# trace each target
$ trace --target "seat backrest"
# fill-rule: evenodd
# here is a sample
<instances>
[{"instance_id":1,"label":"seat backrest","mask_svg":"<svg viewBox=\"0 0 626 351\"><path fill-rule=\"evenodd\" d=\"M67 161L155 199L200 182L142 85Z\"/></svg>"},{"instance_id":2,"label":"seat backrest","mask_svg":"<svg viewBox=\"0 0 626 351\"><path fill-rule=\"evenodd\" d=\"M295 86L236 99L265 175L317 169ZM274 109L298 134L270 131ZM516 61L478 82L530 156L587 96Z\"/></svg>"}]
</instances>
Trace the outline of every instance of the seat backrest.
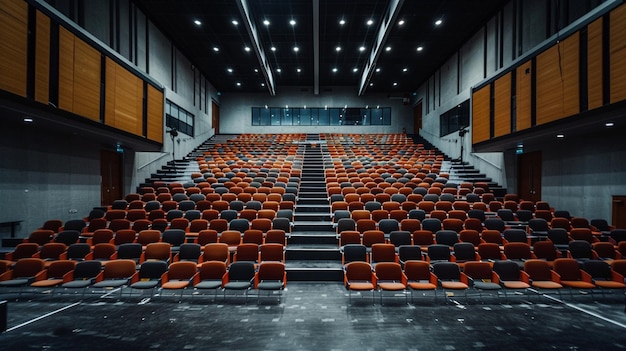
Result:
<instances>
[{"instance_id":1,"label":"seat backrest","mask_svg":"<svg viewBox=\"0 0 626 351\"><path fill-rule=\"evenodd\" d=\"M169 229L165 231L164 231L162 235L162 242L167 243L171 245L176 247L181 245L181 244L185 242L185 231L181 229Z\"/></svg>"},{"instance_id":2,"label":"seat backrest","mask_svg":"<svg viewBox=\"0 0 626 351\"><path fill-rule=\"evenodd\" d=\"M404 272L407 277L408 281L420 281L429 280L431 271L430 270L430 266L428 262L424 261L406 261L404 267Z\"/></svg>"},{"instance_id":3,"label":"seat backrest","mask_svg":"<svg viewBox=\"0 0 626 351\"><path fill-rule=\"evenodd\" d=\"M518 264L512 261L498 260L493 263L493 271L497 273L501 281L516 281L520 279L520 268Z\"/></svg>"},{"instance_id":4,"label":"seat backrest","mask_svg":"<svg viewBox=\"0 0 626 351\"><path fill-rule=\"evenodd\" d=\"M119 259L117 260L113 260L108 263L104 266L103 275L103 279L111 279L128 278L132 276L136 271L136 265L135 261L127 259Z\"/></svg>"},{"instance_id":5,"label":"seat backrest","mask_svg":"<svg viewBox=\"0 0 626 351\"><path fill-rule=\"evenodd\" d=\"M538 281L548 281L552 280L551 268L548 262L541 260L536 259L534 260L528 260L524 262L524 271L529 275L530 279Z\"/></svg>"},{"instance_id":6,"label":"seat backrest","mask_svg":"<svg viewBox=\"0 0 626 351\"><path fill-rule=\"evenodd\" d=\"M229 261L229 254L228 245L224 243L209 243L204 246L203 253L203 261L210 261L214 260L218 261L227 262Z\"/></svg>"},{"instance_id":7,"label":"seat backrest","mask_svg":"<svg viewBox=\"0 0 626 351\"><path fill-rule=\"evenodd\" d=\"M94 278L101 272L102 266L99 261L82 261L78 262L74 268L73 277L74 280L82 280L87 279Z\"/></svg>"},{"instance_id":8,"label":"seat backrest","mask_svg":"<svg viewBox=\"0 0 626 351\"><path fill-rule=\"evenodd\" d=\"M504 253L508 259L528 259L532 258L531 247L526 243L515 242L511 242L504 245Z\"/></svg>"},{"instance_id":9,"label":"seat backrest","mask_svg":"<svg viewBox=\"0 0 626 351\"><path fill-rule=\"evenodd\" d=\"M433 273L441 280L453 280L457 281L460 280L460 274L461 274L459 266L455 263L449 262L438 262L433 265Z\"/></svg>"},{"instance_id":10,"label":"seat backrest","mask_svg":"<svg viewBox=\"0 0 626 351\"><path fill-rule=\"evenodd\" d=\"M259 265L258 272L258 279L261 281L265 280L274 281L284 281L285 277L285 264L281 262L269 261L265 261L267 262L263 262Z\"/></svg>"},{"instance_id":11,"label":"seat backrest","mask_svg":"<svg viewBox=\"0 0 626 351\"><path fill-rule=\"evenodd\" d=\"M576 260L567 258L560 258L554 261L554 271L560 275L561 280L570 281L580 280L581 278L580 265Z\"/></svg>"},{"instance_id":12,"label":"seat backrest","mask_svg":"<svg viewBox=\"0 0 626 351\"><path fill-rule=\"evenodd\" d=\"M351 281L372 281L373 276L372 275L372 268L370 264L366 262L358 261L354 261L345 265L345 272L346 280Z\"/></svg>"},{"instance_id":13,"label":"seat backrest","mask_svg":"<svg viewBox=\"0 0 626 351\"><path fill-rule=\"evenodd\" d=\"M209 261L201 264L198 269L199 276L200 280L221 280L225 273L226 273L227 269L225 262L221 261Z\"/></svg>"},{"instance_id":14,"label":"seat backrest","mask_svg":"<svg viewBox=\"0 0 626 351\"><path fill-rule=\"evenodd\" d=\"M357 261L361 261L366 262L367 260L367 249L364 245L358 244L348 244L344 246L342 251L343 255L343 260L344 264L351 262Z\"/></svg>"},{"instance_id":15,"label":"seat backrest","mask_svg":"<svg viewBox=\"0 0 626 351\"><path fill-rule=\"evenodd\" d=\"M527 236L525 231L521 229L508 229L504 230L503 235L504 239L508 242L520 242L525 243L528 241Z\"/></svg>"},{"instance_id":16,"label":"seat backrest","mask_svg":"<svg viewBox=\"0 0 626 351\"><path fill-rule=\"evenodd\" d=\"M381 262L376 264L374 268L377 279L385 281L396 281L401 282L403 277L403 272L401 267L399 263L391 262Z\"/></svg>"},{"instance_id":17,"label":"seat backrest","mask_svg":"<svg viewBox=\"0 0 626 351\"><path fill-rule=\"evenodd\" d=\"M489 262L477 262L479 261L473 262L474 261L465 263L463 270L464 273L471 278L477 280L487 280L492 279L493 273L491 265Z\"/></svg>"},{"instance_id":18,"label":"seat backrest","mask_svg":"<svg viewBox=\"0 0 626 351\"><path fill-rule=\"evenodd\" d=\"M117 256L118 260L123 259L127 259L135 261L139 260L142 252L142 245L138 243L126 243L119 246L117 252Z\"/></svg>"},{"instance_id":19,"label":"seat backrest","mask_svg":"<svg viewBox=\"0 0 626 351\"><path fill-rule=\"evenodd\" d=\"M255 272L255 268L254 263L243 261L238 262L234 262L229 265L228 272L228 281L250 281L253 279Z\"/></svg>"},{"instance_id":20,"label":"seat backrest","mask_svg":"<svg viewBox=\"0 0 626 351\"><path fill-rule=\"evenodd\" d=\"M160 279L163 273L167 271L168 267L166 261L149 261L142 263L138 274L140 279Z\"/></svg>"},{"instance_id":21,"label":"seat backrest","mask_svg":"<svg viewBox=\"0 0 626 351\"><path fill-rule=\"evenodd\" d=\"M594 279L607 280L611 280L612 277L611 268L607 262L599 260L588 260L583 263L583 270L589 274Z\"/></svg>"},{"instance_id":22,"label":"seat backrest","mask_svg":"<svg viewBox=\"0 0 626 351\"><path fill-rule=\"evenodd\" d=\"M12 278L14 279L18 278L33 277L38 273L44 269L44 262L42 259L34 258L23 258L16 262L13 268L12 272Z\"/></svg>"}]
</instances>

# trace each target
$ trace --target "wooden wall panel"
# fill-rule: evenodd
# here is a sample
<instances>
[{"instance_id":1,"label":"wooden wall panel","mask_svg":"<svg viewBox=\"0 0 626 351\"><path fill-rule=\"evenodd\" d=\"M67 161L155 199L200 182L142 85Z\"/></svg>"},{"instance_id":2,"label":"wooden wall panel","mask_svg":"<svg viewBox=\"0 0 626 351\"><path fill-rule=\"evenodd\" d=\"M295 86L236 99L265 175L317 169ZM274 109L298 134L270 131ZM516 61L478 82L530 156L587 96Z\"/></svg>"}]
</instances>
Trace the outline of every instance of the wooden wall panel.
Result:
<instances>
[{"instance_id":1,"label":"wooden wall panel","mask_svg":"<svg viewBox=\"0 0 626 351\"><path fill-rule=\"evenodd\" d=\"M588 86L587 90L588 98L588 111L603 106L603 40L602 36L603 32L603 19L602 17L588 25L587 50L587 82ZM585 69L585 67L581 67L581 69Z\"/></svg>"},{"instance_id":2,"label":"wooden wall panel","mask_svg":"<svg viewBox=\"0 0 626 351\"><path fill-rule=\"evenodd\" d=\"M579 33L578 32L543 52L537 56L536 100L537 124L539 125L554 121L562 118L571 116L580 112L579 85Z\"/></svg>"},{"instance_id":3,"label":"wooden wall panel","mask_svg":"<svg viewBox=\"0 0 626 351\"><path fill-rule=\"evenodd\" d=\"M35 64L35 95L34 97L36 101L47 105L49 101L49 88L50 66L50 18L38 10L36 13L36 35Z\"/></svg>"},{"instance_id":4,"label":"wooden wall panel","mask_svg":"<svg viewBox=\"0 0 626 351\"><path fill-rule=\"evenodd\" d=\"M611 12L610 17L610 103L615 103L626 99L626 3Z\"/></svg>"},{"instance_id":5,"label":"wooden wall panel","mask_svg":"<svg viewBox=\"0 0 626 351\"><path fill-rule=\"evenodd\" d=\"M143 81L136 76L108 58L107 57L106 70L106 112L105 123L110 126L137 135L143 135Z\"/></svg>"},{"instance_id":6,"label":"wooden wall panel","mask_svg":"<svg viewBox=\"0 0 626 351\"><path fill-rule=\"evenodd\" d=\"M164 107L163 99L164 99L163 93L152 86L148 84L147 95L148 99L147 110L147 138L151 140L163 143Z\"/></svg>"},{"instance_id":7,"label":"wooden wall panel","mask_svg":"<svg viewBox=\"0 0 626 351\"><path fill-rule=\"evenodd\" d=\"M20 0L0 0L0 89L25 97L27 93L27 27L28 9L27 2Z\"/></svg>"},{"instance_id":8,"label":"wooden wall panel","mask_svg":"<svg viewBox=\"0 0 626 351\"><path fill-rule=\"evenodd\" d=\"M531 104L532 61L528 61L517 67L516 72L516 131L519 131L530 128L532 119L531 116L532 113Z\"/></svg>"},{"instance_id":9,"label":"wooden wall panel","mask_svg":"<svg viewBox=\"0 0 626 351\"><path fill-rule=\"evenodd\" d=\"M74 87L74 44L75 36L65 28L61 27L59 29L59 95L58 108L68 111L73 111Z\"/></svg>"},{"instance_id":10,"label":"wooden wall panel","mask_svg":"<svg viewBox=\"0 0 626 351\"><path fill-rule=\"evenodd\" d=\"M490 109L491 87L492 86L488 85L476 91L472 94L472 143L474 144L491 139L490 138Z\"/></svg>"},{"instance_id":11,"label":"wooden wall panel","mask_svg":"<svg viewBox=\"0 0 626 351\"><path fill-rule=\"evenodd\" d=\"M80 39L75 37L74 46L74 83L73 112L79 115L95 121L100 121L101 57L101 53Z\"/></svg>"},{"instance_id":12,"label":"wooden wall panel","mask_svg":"<svg viewBox=\"0 0 626 351\"><path fill-rule=\"evenodd\" d=\"M494 137L495 137L511 134L511 82L512 76L510 72L505 75L497 79L494 83Z\"/></svg>"}]
</instances>

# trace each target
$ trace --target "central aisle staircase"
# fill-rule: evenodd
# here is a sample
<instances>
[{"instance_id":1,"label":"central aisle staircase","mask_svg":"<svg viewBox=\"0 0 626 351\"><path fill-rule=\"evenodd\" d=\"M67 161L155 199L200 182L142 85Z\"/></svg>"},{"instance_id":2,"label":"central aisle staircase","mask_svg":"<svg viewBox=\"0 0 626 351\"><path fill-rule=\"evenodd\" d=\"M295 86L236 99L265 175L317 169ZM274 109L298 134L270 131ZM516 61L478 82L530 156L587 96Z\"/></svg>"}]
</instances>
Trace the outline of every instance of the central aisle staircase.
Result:
<instances>
[{"instance_id":1,"label":"central aisle staircase","mask_svg":"<svg viewBox=\"0 0 626 351\"><path fill-rule=\"evenodd\" d=\"M304 154L301 179L294 216L294 225L286 250L286 260L288 280L341 281L343 277L340 254L337 239L331 221L330 205L326 188L324 169L325 165L332 164L326 148L325 142L320 140L318 134L308 134L302 149Z\"/></svg>"}]
</instances>

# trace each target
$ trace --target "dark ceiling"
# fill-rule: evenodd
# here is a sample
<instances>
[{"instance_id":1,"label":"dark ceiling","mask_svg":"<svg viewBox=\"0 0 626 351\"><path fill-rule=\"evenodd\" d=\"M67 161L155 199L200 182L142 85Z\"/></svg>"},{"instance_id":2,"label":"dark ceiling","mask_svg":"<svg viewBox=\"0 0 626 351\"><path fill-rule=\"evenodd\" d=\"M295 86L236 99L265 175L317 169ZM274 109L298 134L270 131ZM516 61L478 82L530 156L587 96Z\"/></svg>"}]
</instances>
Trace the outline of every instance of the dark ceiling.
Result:
<instances>
[{"instance_id":1,"label":"dark ceiling","mask_svg":"<svg viewBox=\"0 0 626 351\"><path fill-rule=\"evenodd\" d=\"M247 0L250 15L257 30L260 47L265 52L268 64L274 79L276 92L287 86L315 86L315 41L314 28L319 28L319 89L331 86L353 86L358 93L360 80L391 0ZM404 0L384 42L374 71L365 85L367 92L411 93L454 53L474 33L508 1L500 0ZM269 91L245 21L236 0L133 0L208 79L220 91L262 92ZM319 22L316 26L314 15L319 10ZM441 25L434 25L437 19L442 19Z\"/></svg>"}]
</instances>

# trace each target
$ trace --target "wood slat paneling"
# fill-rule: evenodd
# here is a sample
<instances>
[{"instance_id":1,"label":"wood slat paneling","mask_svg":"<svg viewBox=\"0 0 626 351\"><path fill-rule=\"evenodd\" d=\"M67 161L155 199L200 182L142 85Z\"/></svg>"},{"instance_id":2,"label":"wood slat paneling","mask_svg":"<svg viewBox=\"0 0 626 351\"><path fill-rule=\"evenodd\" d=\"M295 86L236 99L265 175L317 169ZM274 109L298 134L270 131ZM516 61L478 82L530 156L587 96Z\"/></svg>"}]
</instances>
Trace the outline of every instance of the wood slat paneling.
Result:
<instances>
[{"instance_id":1,"label":"wood slat paneling","mask_svg":"<svg viewBox=\"0 0 626 351\"><path fill-rule=\"evenodd\" d=\"M74 42L75 36L65 28L61 27L59 29L59 95L58 108L71 112L73 111L74 89Z\"/></svg>"},{"instance_id":2,"label":"wood slat paneling","mask_svg":"<svg viewBox=\"0 0 626 351\"><path fill-rule=\"evenodd\" d=\"M531 116L532 113L531 104L532 61L527 61L516 68L516 130L519 131L530 128L532 119Z\"/></svg>"},{"instance_id":3,"label":"wood slat paneling","mask_svg":"<svg viewBox=\"0 0 626 351\"><path fill-rule=\"evenodd\" d=\"M603 104L603 48L603 40L602 36L603 30L603 18L600 18L588 25L587 50L587 81L588 87L587 91L588 97L588 111L602 106Z\"/></svg>"},{"instance_id":4,"label":"wood slat paneling","mask_svg":"<svg viewBox=\"0 0 626 351\"><path fill-rule=\"evenodd\" d=\"M495 137L511 134L511 82L512 76L510 72L505 75L497 79L494 83L494 137Z\"/></svg>"},{"instance_id":5,"label":"wood slat paneling","mask_svg":"<svg viewBox=\"0 0 626 351\"><path fill-rule=\"evenodd\" d=\"M610 17L610 103L615 103L626 99L626 3L611 12Z\"/></svg>"},{"instance_id":6,"label":"wood slat paneling","mask_svg":"<svg viewBox=\"0 0 626 351\"><path fill-rule=\"evenodd\" d=\"M475 91L472 96L472 143L474 144L491 139L490 138L490 102L491 86L487 85L479 90Z\"/></svg>"},{"instance_id":7,"label":"wood slat paneling","mask_svg":"<svg viewBox=\"0 0 626 351\"><path fill-rule=\"evenodd\" d=\"M163 119L164 113L163 99L164 97L162 92L148 84L147 95L148 95L147 114L147 138L151 140L163 143L163 127L164 123Z\"/></svg>"},{"instance_id":8,"label":"wood slat paneling","mask_svg":"<svg viewBox=\"0 0 626 351\"><path fill-rule=\"evenodd\" d=\"M110 126L137 135L142 135L143 127L143 120L142 115L143 107L142 103L143 95L143 81L136 76L108 58L106 59L106 114L105 123Z\"/></svg>"},{"instance_id":9,"label":"wood slat paneling","mask_svg":"<svg viewBox=\"0 0 626 351\"><path fill-rule=\"evenodd\" d=\"M50 18L38 10L36 13L36 19L37 23L36 28L35 77L35 99L36 101L47 105L49 101L49 88L50 66Z\"/></svg>"},{"instance_id":10,"label":"wood slat paneling","mask_svg":"<svg viewBox=\"0 0 626 351\"><path fill-rule=\"evenodd\" d=\"M75 37L74 46L74 85L73 112L79 115L95 121L100 121L100 101L101 59L101 53L80 39Z\"/></svg>"},{"instance_id":11,"label":"wood slat paneling","mask_svg":"<svg viewBox=\"0 0 626 351\"><path fill-rule=\"evenodd\" d=\"M16 0L0 0L0 89L25 97L27 93L27 30L28 7L26 1Z\"/></svg>"},{"instance_id":12,"label":"wood slat paneling","mask_svg":"<svg viewBox=\"0 0 626 351\"><path fill-rule=\"evenodd\" d=\"M537 56L537 78L536 82L537 120L538 125L554 121L562 118L571 116L580 112L579 85L579 33L577 32L571 36L543 52Z\"/></svg>"}]
</instances>

